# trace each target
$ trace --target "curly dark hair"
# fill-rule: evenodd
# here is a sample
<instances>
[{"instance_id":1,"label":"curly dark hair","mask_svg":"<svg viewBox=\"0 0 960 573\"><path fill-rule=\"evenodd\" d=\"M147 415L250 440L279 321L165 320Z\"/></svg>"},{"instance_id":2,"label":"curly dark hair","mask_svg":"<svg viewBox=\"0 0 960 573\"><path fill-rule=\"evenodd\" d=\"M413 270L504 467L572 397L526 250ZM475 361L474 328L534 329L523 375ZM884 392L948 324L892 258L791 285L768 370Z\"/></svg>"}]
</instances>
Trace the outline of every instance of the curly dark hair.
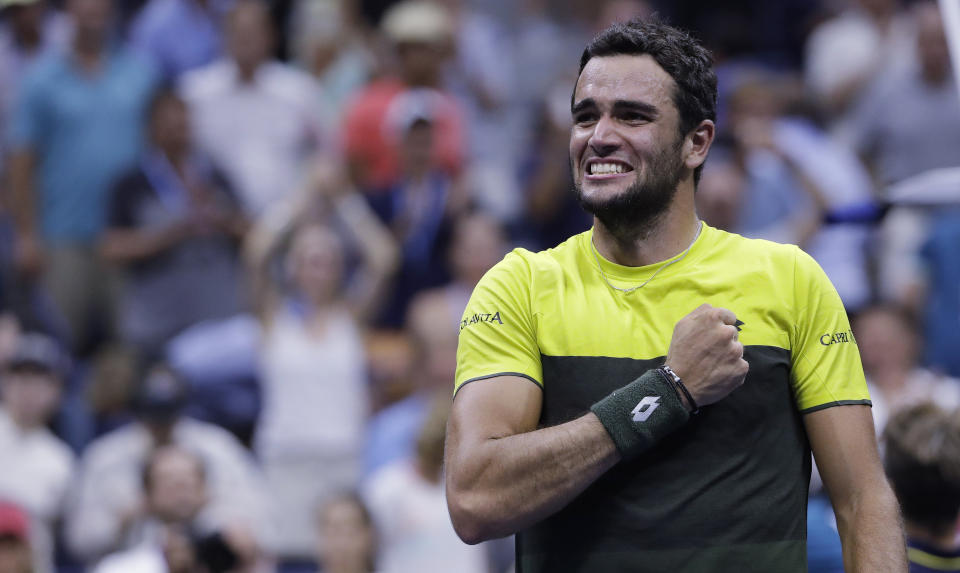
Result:
<instances>
[{"instance_id":1,"label":"curly dark hair","mask_svg":"<svg viewBox=\"0 0 960 573\"><path fill-rule=\"evenodd\" d=\"M619 55L649 55L673 78L676 87L672 98L680 116L679 129L682 138L706 119L716 122L716 114L718 91L716 74L713 68L713 59L709 51L688 33L656 19L643 20L635 19L625 23L616 23L602 31L586 46L580 59L579 74L592 58ZM699 182L702 165L694 171L695 182Z\"/></svg>"}]
</instances>

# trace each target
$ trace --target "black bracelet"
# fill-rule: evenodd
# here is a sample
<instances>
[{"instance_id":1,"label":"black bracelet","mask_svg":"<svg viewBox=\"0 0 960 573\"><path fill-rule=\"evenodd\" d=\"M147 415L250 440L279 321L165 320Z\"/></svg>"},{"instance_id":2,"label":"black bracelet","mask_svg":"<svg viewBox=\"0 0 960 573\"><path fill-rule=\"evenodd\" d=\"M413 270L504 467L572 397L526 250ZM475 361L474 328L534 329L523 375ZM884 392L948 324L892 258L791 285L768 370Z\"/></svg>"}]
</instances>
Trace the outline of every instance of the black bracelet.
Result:
<instances>
[{"instance_id":1,"label":"black bracelet","mask_svg":"<svg viewBox=\"0 0 960 573\"><path fill-rule=\"evenodd\" d=\"M692 409L691 414L698 414L700 410L697 404L679 376L668 366L665 365L657 369L661 374L675 389L679 389L687 399Z\"/></svg>"}]
</instances>

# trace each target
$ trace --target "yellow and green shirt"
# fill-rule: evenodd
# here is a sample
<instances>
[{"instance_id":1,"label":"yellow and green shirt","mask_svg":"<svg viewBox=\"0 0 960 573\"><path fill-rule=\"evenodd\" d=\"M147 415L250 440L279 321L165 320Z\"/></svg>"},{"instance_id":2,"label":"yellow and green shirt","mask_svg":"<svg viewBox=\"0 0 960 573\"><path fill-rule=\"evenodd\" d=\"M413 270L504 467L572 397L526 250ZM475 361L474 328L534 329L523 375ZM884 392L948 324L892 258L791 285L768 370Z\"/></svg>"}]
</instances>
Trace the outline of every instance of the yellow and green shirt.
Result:
<instances>
[{"instance_id":1,"label":"yellow and green shirt","mask_svg":"<svg viewBox=\"0 0 960 573\"><path fill-rule=\"evenodd\" d=\"M806 572L805 519L811 454L801 415L834 405L870 404L856 343L839 296L819 266L798 247L748 239L705 226L687 255L645 267L624 267L605 260L594 250L591 231L577 235L555 248L537 253L516 249L489 272L475 289L461 322L455 389L501 375L523 376L543 389L541 426L556 425L584 415L592 404L665 360L675 323L702 303L731 309L742 322L740 336L750 368L744 385L719 402L706 407L685 426L633 461L618 464L559 512L517 535L518 571L675 571ZM662 271L641 289L625 294L604 283L599 264L611 283L622 288L637 286Z\"/></svg>"}]
</instances>

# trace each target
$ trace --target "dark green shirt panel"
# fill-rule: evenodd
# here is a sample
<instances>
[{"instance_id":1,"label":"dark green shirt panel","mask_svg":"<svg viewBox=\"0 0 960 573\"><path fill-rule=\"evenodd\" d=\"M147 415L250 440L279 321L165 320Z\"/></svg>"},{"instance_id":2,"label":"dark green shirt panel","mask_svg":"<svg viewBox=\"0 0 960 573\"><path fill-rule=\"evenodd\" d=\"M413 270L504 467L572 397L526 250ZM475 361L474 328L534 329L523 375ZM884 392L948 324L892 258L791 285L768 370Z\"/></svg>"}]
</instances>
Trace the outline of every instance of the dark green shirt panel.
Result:
<instances>
[{"instance_id":1,"label":"dark green shirt panel","mask_svg":"<svg viewBox=\"0 0 960 573\"><path fill-rule=\"evenodd\" d=\"M524 532L518 539L519 555L548 555L557 549L576 562L575 555L614 554L625 560L630 553L644 559L661 552L673 554L709 547L757 546L805 539L806 501L810 467L809 447L790 387L790 352L776 347L750 346L744 351L751 368L744 385L722 401L706 407L690 423L632 462L619 464L584 491L564 509ZM585 414L590 404L663 362L663 358L642 361L627 358L543 356L544 398L541 425L556 425ZM530 571L552 570L533 567Z\"/></svg>"},{"instance_id":2,"label":"dark green shirt panel","mask_svg":"<svg viewBox=\"0 0 960 573\"><path fill-rule=\"evenodd\" d=\"M652 551L622 551L596 552L588 554L570 554L562 551L530 553L517 558L517 573L543 572L560 573L731 573L807 573L806 554L807 549L805 541L782 541L769 543Z\"/></svg>"}]
</instances>

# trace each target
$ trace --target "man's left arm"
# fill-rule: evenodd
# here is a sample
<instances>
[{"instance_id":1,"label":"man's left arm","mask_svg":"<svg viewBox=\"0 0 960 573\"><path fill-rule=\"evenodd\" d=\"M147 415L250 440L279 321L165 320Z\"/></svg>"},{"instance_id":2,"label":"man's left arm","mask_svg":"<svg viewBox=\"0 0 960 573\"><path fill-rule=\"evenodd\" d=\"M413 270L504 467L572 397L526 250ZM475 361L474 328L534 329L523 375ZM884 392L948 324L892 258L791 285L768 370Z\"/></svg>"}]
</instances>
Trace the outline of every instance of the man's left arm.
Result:
<instances>
[{"instance_id":1,"label":"man's left arm","mask_svg":"<svg viewBox=\"0 0 960 573\"><path fill-rule=\"evenodd\" d=\"M843 549L844 566L848 573L905 573L908 569L904 536L898 503L885 477L880 460L870 407L865 405L845 405L818 410L804 415L804 421L818 468L829 493L835 511Z\"/></svg>"}]
</instances>

